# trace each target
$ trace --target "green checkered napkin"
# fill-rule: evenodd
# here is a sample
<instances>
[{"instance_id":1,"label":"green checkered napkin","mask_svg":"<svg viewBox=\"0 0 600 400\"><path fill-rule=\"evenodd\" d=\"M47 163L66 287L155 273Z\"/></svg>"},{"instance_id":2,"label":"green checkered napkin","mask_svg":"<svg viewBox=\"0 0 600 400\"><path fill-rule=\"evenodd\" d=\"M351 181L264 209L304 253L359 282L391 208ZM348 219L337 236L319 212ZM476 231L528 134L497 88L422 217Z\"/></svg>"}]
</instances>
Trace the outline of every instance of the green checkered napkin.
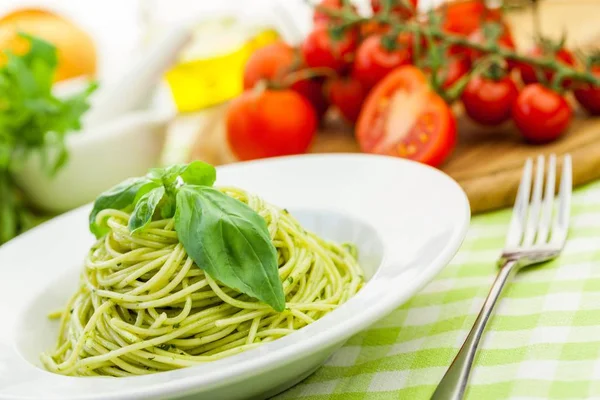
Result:
<instances>
[{"instance_id":1,"label":"green checkered napkin","mask_svg":"<svg viewBox=\"0 0 600 400\"><path fill-rule=\"evenodd\" d=\"M570 236L562 255L557 260L521 271L506 290L488 326L477 355L466 399L545 398L600 398L600 181L576 190L573 198ZM474 217L467 237L461 249L450 264L428 285L407 303L367 330L353 337L313 375L276 398L317 400L326 399L428 399L454 357L471 327L493 281L496 272L495 261L503 245L511 211L505 210Z\"/></svg>"}]
</instances>

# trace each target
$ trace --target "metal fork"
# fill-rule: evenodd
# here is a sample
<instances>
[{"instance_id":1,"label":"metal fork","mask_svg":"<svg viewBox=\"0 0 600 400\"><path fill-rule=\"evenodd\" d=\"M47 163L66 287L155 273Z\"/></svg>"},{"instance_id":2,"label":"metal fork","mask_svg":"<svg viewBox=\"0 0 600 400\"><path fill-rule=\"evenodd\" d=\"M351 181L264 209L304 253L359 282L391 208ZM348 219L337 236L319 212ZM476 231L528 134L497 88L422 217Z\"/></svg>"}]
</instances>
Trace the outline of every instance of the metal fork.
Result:
<instances>
[{"instance_id":1,"label":"metal fork","mask_svg":"<svg viewBox=\"0 0 600 400\"><path fill-rule=\"evenodd\" d=\"M544 156L538 156L532 193L530 198L533 164L531 158L526 161L516 198L504 248L498 263L499 271L473 327L455 358L430 399L437 400L448 399L457 400L463 398L477 348L488 320L503 289L509 281L521 268L555 259L561 252L567 239L572 187L572 168L571 157L567 153L563 160L557 210L554 210L554 200L556 173L556 155L550 155L546 177L544 195L542 201L542 189L544 185L544 173L545 161Z\"/></svg>"}]
</instances>

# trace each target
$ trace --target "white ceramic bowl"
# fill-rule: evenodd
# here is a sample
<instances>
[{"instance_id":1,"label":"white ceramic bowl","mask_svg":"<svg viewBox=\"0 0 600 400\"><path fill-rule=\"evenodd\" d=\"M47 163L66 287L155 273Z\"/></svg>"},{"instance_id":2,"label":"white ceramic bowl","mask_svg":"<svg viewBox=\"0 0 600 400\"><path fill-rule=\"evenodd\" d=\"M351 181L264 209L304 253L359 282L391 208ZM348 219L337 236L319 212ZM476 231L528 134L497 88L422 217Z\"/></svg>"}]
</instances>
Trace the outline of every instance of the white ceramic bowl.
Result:
<instances>
[{"instance_id":1,"label":"white ceramic bowl","mask_svg":"<svg viewBox=\"0 0 600 400\"><path fill-rule=\"evenodd\" d=\"M351 336L366 328L399 306L422 287L449 262L461 244L469 224L469 205L465 194L455 182L439 171L420 164L391 157L337 154L288 157L236 164L218 168L217 185L236 185L261 195L265 200L288 209L308 228L327 238L338 241L352 240L358 245L361 264L369 281L352 299L318 321L287 336L243 353L203 365L150 375L127 378L77 378L58 375L45 371L39 361L39 353L52 347L57 333L57 323L46 318L47 313L63 306L76 287L82 260L93 240L87 226L89 205L65 214L26 233L0 248L0 313L3 325L0 331L0 399L165 399L178 398L227 399L266 398L287 388L309 375Z\"/></svg>"},{"instance_id":2,"label":"white ceramic bowl","mask_svg":"<svg viewBox=\"0 0 600 400\"><path fill-rule=\"evenodd\" d=\"M131 112L97 126L92 126L69 135L66 142L69 154L69 161L53 178L49 177L41 167L39 154L33 152L22 169L17 172L16 179L34 205L49 212L60 213L78 207L94 200L98 194L129 177L146 174L148 168L158 166L166 136L168 124L173 116L173 109L164 92L157 91L157 97L145 108ZM63 94L81 87L83 81L75 80L73 84L65 85Z\"/></svg>"}]
</instances>

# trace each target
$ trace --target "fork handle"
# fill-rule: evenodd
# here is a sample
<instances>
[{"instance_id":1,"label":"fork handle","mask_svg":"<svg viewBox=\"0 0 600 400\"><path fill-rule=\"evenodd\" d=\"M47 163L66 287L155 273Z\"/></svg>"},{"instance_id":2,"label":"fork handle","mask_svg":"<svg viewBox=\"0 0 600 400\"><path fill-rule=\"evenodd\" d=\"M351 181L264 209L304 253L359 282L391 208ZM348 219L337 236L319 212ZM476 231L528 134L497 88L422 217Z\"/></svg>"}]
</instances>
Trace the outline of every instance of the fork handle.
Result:
<instances>
[{"instance_id":1,"label":"fork handle","mask_svg":"<svg viewBox=\"0 0 600 400\"><path fill-rule=\"evenodd\" d=\"M517 270L517 260L506 260L500 266L499 271L479 314L470 332L457 355L441 380L431 398L433 400L458 400L463 398L477 348L488 320L501 293L507 282Z\"/></svg>"}]
</instances>

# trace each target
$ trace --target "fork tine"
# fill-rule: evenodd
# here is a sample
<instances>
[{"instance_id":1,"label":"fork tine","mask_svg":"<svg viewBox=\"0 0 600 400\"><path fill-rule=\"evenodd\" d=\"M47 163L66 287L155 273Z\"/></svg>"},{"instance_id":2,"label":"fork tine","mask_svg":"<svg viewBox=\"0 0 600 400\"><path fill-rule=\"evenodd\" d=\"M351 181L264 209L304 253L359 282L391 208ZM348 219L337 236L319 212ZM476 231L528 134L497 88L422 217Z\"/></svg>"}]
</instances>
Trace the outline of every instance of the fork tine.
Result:
<instances>
[{"instance_id":1,"label":"fork tine","mask_svg":"<svg viewBox=\"0 0 600 400\"><path fill-rule=\"evenodd\" d=\"M551 154L549 158L548 170L547 174L544 198L540 220L535 244L538 245L547 243L554 202L554 197L556 174L556 158L555 154Z\"/></svg>"},{"instance_id":2,"label":"fork tine","mask_svg":"<svg viewBox=\"0 0 600 400\"><path fill-rule=\"evenodd\" d=\"M523 229L525 221L529 199L532 174L532 161L529 157L526 162L524 168L514 206L505 244L505 248L508 248L518 246L521 240L523 233Z\"/></svg>"},{"instance_id":3,"label":"fork tine","mask_svg":"<svg viewBox=\"0 0 600 400\"><path fill-rule=\"evenodd\" d=\"M564 156L561 178L559 197L559 205L558 212L553 221L552 233L552 237L551 241L553 244L563 246L566 240L568 232L572 187L572 163L571 156L568 154Z\"/></svg>"},{"instance_id":4,"label":"fork tine","mask_svg":"<svg viewBox=\"0 0 600 400\"><path fill-rule=\"evenodd\" d=\"M542 190L544 179L544 169L545 159L543 155L538 155L536 163L536 170L531 199L527 220L524 237L522 242L522 246L528 246L532 244L534 240L538 227L538 223L540 214Z\"/></svg>"}]
</instances>

